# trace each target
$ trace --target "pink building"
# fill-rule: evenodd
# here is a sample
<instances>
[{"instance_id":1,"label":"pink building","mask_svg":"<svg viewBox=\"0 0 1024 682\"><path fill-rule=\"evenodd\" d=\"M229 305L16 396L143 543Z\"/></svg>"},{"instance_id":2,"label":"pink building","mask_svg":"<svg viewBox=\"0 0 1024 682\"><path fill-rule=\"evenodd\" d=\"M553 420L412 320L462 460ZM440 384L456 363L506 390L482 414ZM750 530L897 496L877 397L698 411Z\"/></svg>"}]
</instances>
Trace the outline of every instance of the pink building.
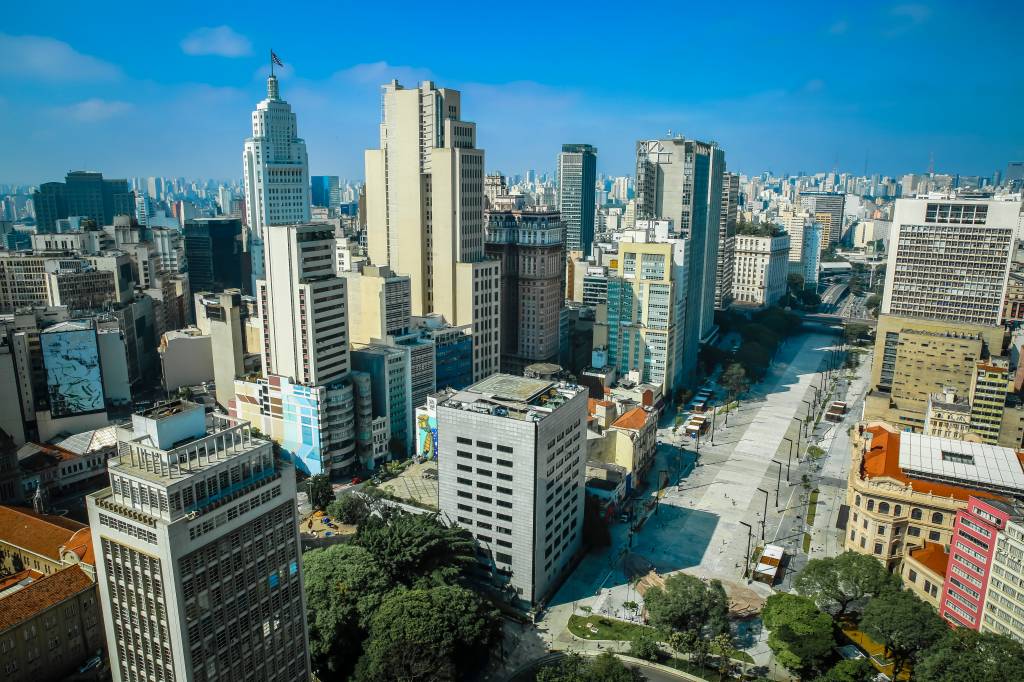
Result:
<instances>
[{"instance_id":1,"label":"pink building","mask_svg":"<svg viewBox=\"0 0 1024 682\"><path fill-rule=\"evenodd\" d=\"M948 562L939 605L939 614L953 626L960 626L976 630L980 629L985 596L998 534L1004 529L1008 519L1019 518L1011 505L995 500L986 500L971 496L968 501L968 507L957 512L951 537Z\"/></svg>"}]
</instances>

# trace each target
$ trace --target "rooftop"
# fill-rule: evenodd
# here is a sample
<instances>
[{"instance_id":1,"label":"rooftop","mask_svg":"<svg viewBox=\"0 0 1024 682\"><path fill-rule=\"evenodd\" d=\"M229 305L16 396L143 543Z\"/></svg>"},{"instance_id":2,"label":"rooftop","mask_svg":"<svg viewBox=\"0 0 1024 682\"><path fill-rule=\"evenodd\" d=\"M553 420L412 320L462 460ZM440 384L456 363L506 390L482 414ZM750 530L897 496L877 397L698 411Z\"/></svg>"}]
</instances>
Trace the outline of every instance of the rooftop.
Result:
<instances>
[{"instance_id":1,"label":"rooftop","mask_svg":"<svg viewBox=\"0 0 1024 682\"><path fill-rule=\"evenodd\" d=\"M33 581L21 589L0 598L0 634L32 618L44 610L51 608L84 591L92 588L94 584L91 578L78 566L71 566L48 576Z\"/></svg>"},{"instance_id":2,"label":"rooftop","mask_svg":"<svg viewBox=\"0 0 1024 682\"><path fill-rule=\"evenodd\" d=\"M642 408L637 407L628 411L618 418L612 425L612 427L635 430L641 430L649 418L649 413Z\"/></svg>"},{"instance_id":3,"label":"rooftop","mask_svg":"<svg viewBox=\"0 0 1024 682\"><path fill-rule=\"evenodd\" d=\"M80 455L105 449L115 447L117 443L116 427L113 425L83 432L71 436L56 443L57 447Z\"/></svg>"},{"instance_id":4,"label":"rooftop","mask_svg":"<svg viewBox=\"0 0 1024 682\"><path fill-rule=\"evenodd\" d=\"M1017 450L988 444L941 438L914 433L904 433L901 438L899 453L899 466L906 473L923 479L955 483L965 483L977 485L986 490L1010 493L1024 493L1024 471Z\"/></svg>"},{"instance_id":5,"label":"rooftop","mask_svg":"<svg viewBox=\"0 0 1024 682\"><path fill-rule=\"evenodd\" d=\"M865 436L871 435L870 448L865 454L861 466L861 476L866 480L877 478L887 478L910 487L914 492L950 498L966 502L971 495L987 499L994 498L1002 500L1002 496L989 492L977 485L972 485L968 482L954 483L931 480L922 477L913 472L905 472L900 465L901 437L912 434L898 432L887 426L876 424L865 428Z\"/></svg>"},{"instance_id":6,"label":"rooftop","mask_svg":"<svg viewBox=\"0 0 1024 682\"><path fill-rule=\"evenodd\" d=\"M60 547L69 545L77 532L88 527L65 517L45 514L37 514L31 509L19 507L0 506L0 540L54 561L60 561Z\"/></svg>"},{"instance_id":7,"label":"rooftop","mask_svg":"<svg viewBox=\"0 0 1024 682\"><path fill-rule=\"evenodd\" d=\"M584 387L563 382L554 382L499 373L492 375L468 388L454 393L438 404L444 407L522 420L538 421L558 407L579 394L586 391Z\"/></svg>"},{"instance_id":8,"label":"rooftop","mask_svg":"<svg viewBox=\"0 0 1024 682\"><path fill-rule=\"evenodd\" d=\"M910 557L934 573L941 576L945 576L949 555L944 546L937 543L926 542L923 547L915 548L910 551Z\"/></svg>"}]
</instances>

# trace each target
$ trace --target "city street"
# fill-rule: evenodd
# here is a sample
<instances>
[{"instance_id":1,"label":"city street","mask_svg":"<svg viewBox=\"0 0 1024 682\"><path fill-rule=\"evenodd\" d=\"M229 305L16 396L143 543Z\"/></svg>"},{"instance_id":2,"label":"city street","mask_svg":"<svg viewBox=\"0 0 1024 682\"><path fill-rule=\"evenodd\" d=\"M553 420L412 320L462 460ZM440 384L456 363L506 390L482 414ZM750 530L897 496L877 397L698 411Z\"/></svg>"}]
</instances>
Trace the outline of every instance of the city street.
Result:
<instances>
[{"instance_id":1,"label":"city street","mask_svg":"<svg viewBox=\"0 0 1024 682\"><path fill-rule=\"evenodd\" d=\"M809 490L816 484L821 488L821 508L815 527L833 526L844 493L848 452L847 426L821 421L810 437L829 453L815 463L801 456L809 446L799 420L806 418L813 405L816 416L823 408L815 403L825 383L822 372L839 337L814 333L795 337L785 342L765 380L753 386L738 408L727 416L717 415L713 441L707 433L698 444L675 433L671 414L659 430L659 442L653 481L665 472L670 483L650 513L644 504L636 504L637 515L649 514L632 533L626 523L612 527L613 544L608 550L589 554L552 599L541 623L542 639L553 649L576 647L578 643L565 629L570 615L584 604L597 612L627 619L632 615L623 602L643 602L630 580L652 568L663 575L678 571L746 586L743 574L748 548L747 524L751 527L750 550L763 545L762 537L786 548L787 558L782 585L790 583L792 573L806 562L802 547ZM855 418L866 381L855 381L850 388L844 379L836 383L837 397L853 403L848 420ZM746 648L760 665L770 659L764 635L756 625L747 634ZM749 588L765 598L773 591L767 586L754 582ZM658 497L653 487L646 492L648 502ZM831 535L823 531L819 543L826 543Z\"/></svg>"}]
</instances>

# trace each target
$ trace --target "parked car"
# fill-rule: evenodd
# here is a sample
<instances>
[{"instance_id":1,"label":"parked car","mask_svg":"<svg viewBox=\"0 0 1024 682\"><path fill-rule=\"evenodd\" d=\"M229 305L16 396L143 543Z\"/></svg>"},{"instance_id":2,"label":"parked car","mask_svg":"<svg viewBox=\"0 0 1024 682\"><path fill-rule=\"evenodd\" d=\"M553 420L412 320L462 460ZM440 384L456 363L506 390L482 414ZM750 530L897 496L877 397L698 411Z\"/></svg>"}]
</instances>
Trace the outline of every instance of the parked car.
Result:
<instances>
[{"instance_id":1,"label":"parked car","mask_svg":"<svg viewBox=\"0 0 1024 682\"><path fill-rule=\"evenodd\" d=\"M363 482L364 479L358 476L354 476L351 480L351 485L356 485Z\"/></svg>"}]
</instances>

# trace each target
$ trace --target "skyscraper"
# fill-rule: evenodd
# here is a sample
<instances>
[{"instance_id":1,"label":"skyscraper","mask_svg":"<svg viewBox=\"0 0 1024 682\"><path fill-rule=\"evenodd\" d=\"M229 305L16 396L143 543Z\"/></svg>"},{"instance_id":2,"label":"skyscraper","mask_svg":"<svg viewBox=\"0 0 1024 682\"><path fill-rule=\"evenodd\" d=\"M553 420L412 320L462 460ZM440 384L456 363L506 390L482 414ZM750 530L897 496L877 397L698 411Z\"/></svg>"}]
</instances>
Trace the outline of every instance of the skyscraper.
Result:
<instances>
[{"instance_id":1,"label":"skyscraper","mask_svg":"<svg viewBox=\"0 0 1024 682\"><path fill-rule=\"evenodd\" d=\"M487 215L487 236L486 251L489 256L501 261L502 284L501 289L501 306L504 316L501 332L501 372L520 375L527 365L538 362L558 363L560 344L559 333L565 286L565 251L563 241L563 225L558 212L547 210L523 211L491 211Z\"/></svg>"},{"instance_id":2,"label":"skyscraper","mask_svg":"<svg viewBox=\"0 0 1024 682\"><path fill-rule=\"evenodd\" d=\"M474 378L482 378L498 370L500 348L499 263L484 259L484 151L475 147L476 124L461 120L460 93L425 81L416 89L406 89L394 80L382 88L382 117L379 148L365 151L368 242L369 257L375 265L388 265L398 274L411 276L412 315L439 313L455 325L471 324L474 338Z\"/></svg>"},{"instance_id":3,"label":"skyscraper","mask_svg":"<svg viewBox=\"0 0 1024 682\"><path fill-rule=\"evenodd\" d=\"M557 160L558 207L565 227L565 249L582 251L585 256L590 256L594 236L596 167L597 149L589 144L564 144Z\"/></svg>"},{"instance_id":4,"label":"skyscraper","mask_svg":"<svg viewBox=\"0 0 1024 682\"><path fill-rule=\"evenodd\" d=\"M840 241L842 234L845 199L845 194L840 193L803 191L800 195L800 203L811 214L811 218L822 225L823 231L821 249L825 251Z\"/></svg>"},{"instance_id":5,"label":"skyscraper","mask_svg":"<svg viewBox=\"0 0 1024 682\"><path fill-rule=\"evenodd\" d=\"M667 219L672 222L674 236L686 238L689 261L684 353L695 358L700 342L709 338L714 331L714 313L718 243L725 163L724 152L714 142L706 143L677 136L669 139L641 141L637 143L636 198L636 219ZM690 382L694 379L695 362L689 362L682 381Z\"/></svg>"},{"instance_id":6,"label":"skyscraper","mask_svg":"<svg viewBox=\"0 0 1024 682\"><path fill-rule=\"evenodd\" d=\"M308 223L310 219L310 183L305 142L298 137L296 116L288 103L280 98L277 78L273 74L267 78L267 98L258 103L252 114L252 136L245 141L243 155L243 175L246 204L247 234L245 246L250 255L253 281L264 277L265 267L264 245L268 226Z\"/></svg>"},{"instance_id":7,"label":"skyscraper","mask_svg":"<svg viewBox=\"0 0 1024 682\"><path fill-rule=\"evenodd\" d=\"M135 196L125 179L104 179L101 173L86 171L74 171L67 174L64 183L57 182L43 183L33 194L33 204L35 208L38 231L42 233L58 231L57 220L74 216L93 219L98 227L112 224L115 215L135 215Z\"/></svg>"},{"instance_id":8,"label":"skyscraper","mask_svg":"<svg viewBox=\"0 0 1024 682\"><path fill-rule=\"evenodd\" d=\"M96 560L97 580L113 679L118 682L152 680L230 680L250 676L259 679L300 682L309 679L309 658L295 502L294 474L286 463L275 459L270 442L254 436L249 424L220 415L206 416L201 405L178 400L133 415L130 426L118 429L118 455L108 462L111 487L86 496Z\"/></svg>"},{"instance_id":9,"label":"skyscraper","mask_svg":"<svg viewBox=\"0 0 1024 682\"><path fill-rule=\"evenodd\" d=\"M728 308L733 299L733 287L735 260L736 229L738 206L739 176L734 173L724 173L723 179L720 215L719 220L719 241L716 259L716 278L715 309L722 310Z\"/></svg>"},{"instance_id":10,"label":"skyscraper","mask_svg":"<svg viewBox=\"0 0 1024 682\"><path fill-rule=\"evenodd\" d=\"M313 176L311 179L311 201L313 206L322 207L330 207L339 203L340 180L338 176Z\"/></svg>"}]
</instances>

